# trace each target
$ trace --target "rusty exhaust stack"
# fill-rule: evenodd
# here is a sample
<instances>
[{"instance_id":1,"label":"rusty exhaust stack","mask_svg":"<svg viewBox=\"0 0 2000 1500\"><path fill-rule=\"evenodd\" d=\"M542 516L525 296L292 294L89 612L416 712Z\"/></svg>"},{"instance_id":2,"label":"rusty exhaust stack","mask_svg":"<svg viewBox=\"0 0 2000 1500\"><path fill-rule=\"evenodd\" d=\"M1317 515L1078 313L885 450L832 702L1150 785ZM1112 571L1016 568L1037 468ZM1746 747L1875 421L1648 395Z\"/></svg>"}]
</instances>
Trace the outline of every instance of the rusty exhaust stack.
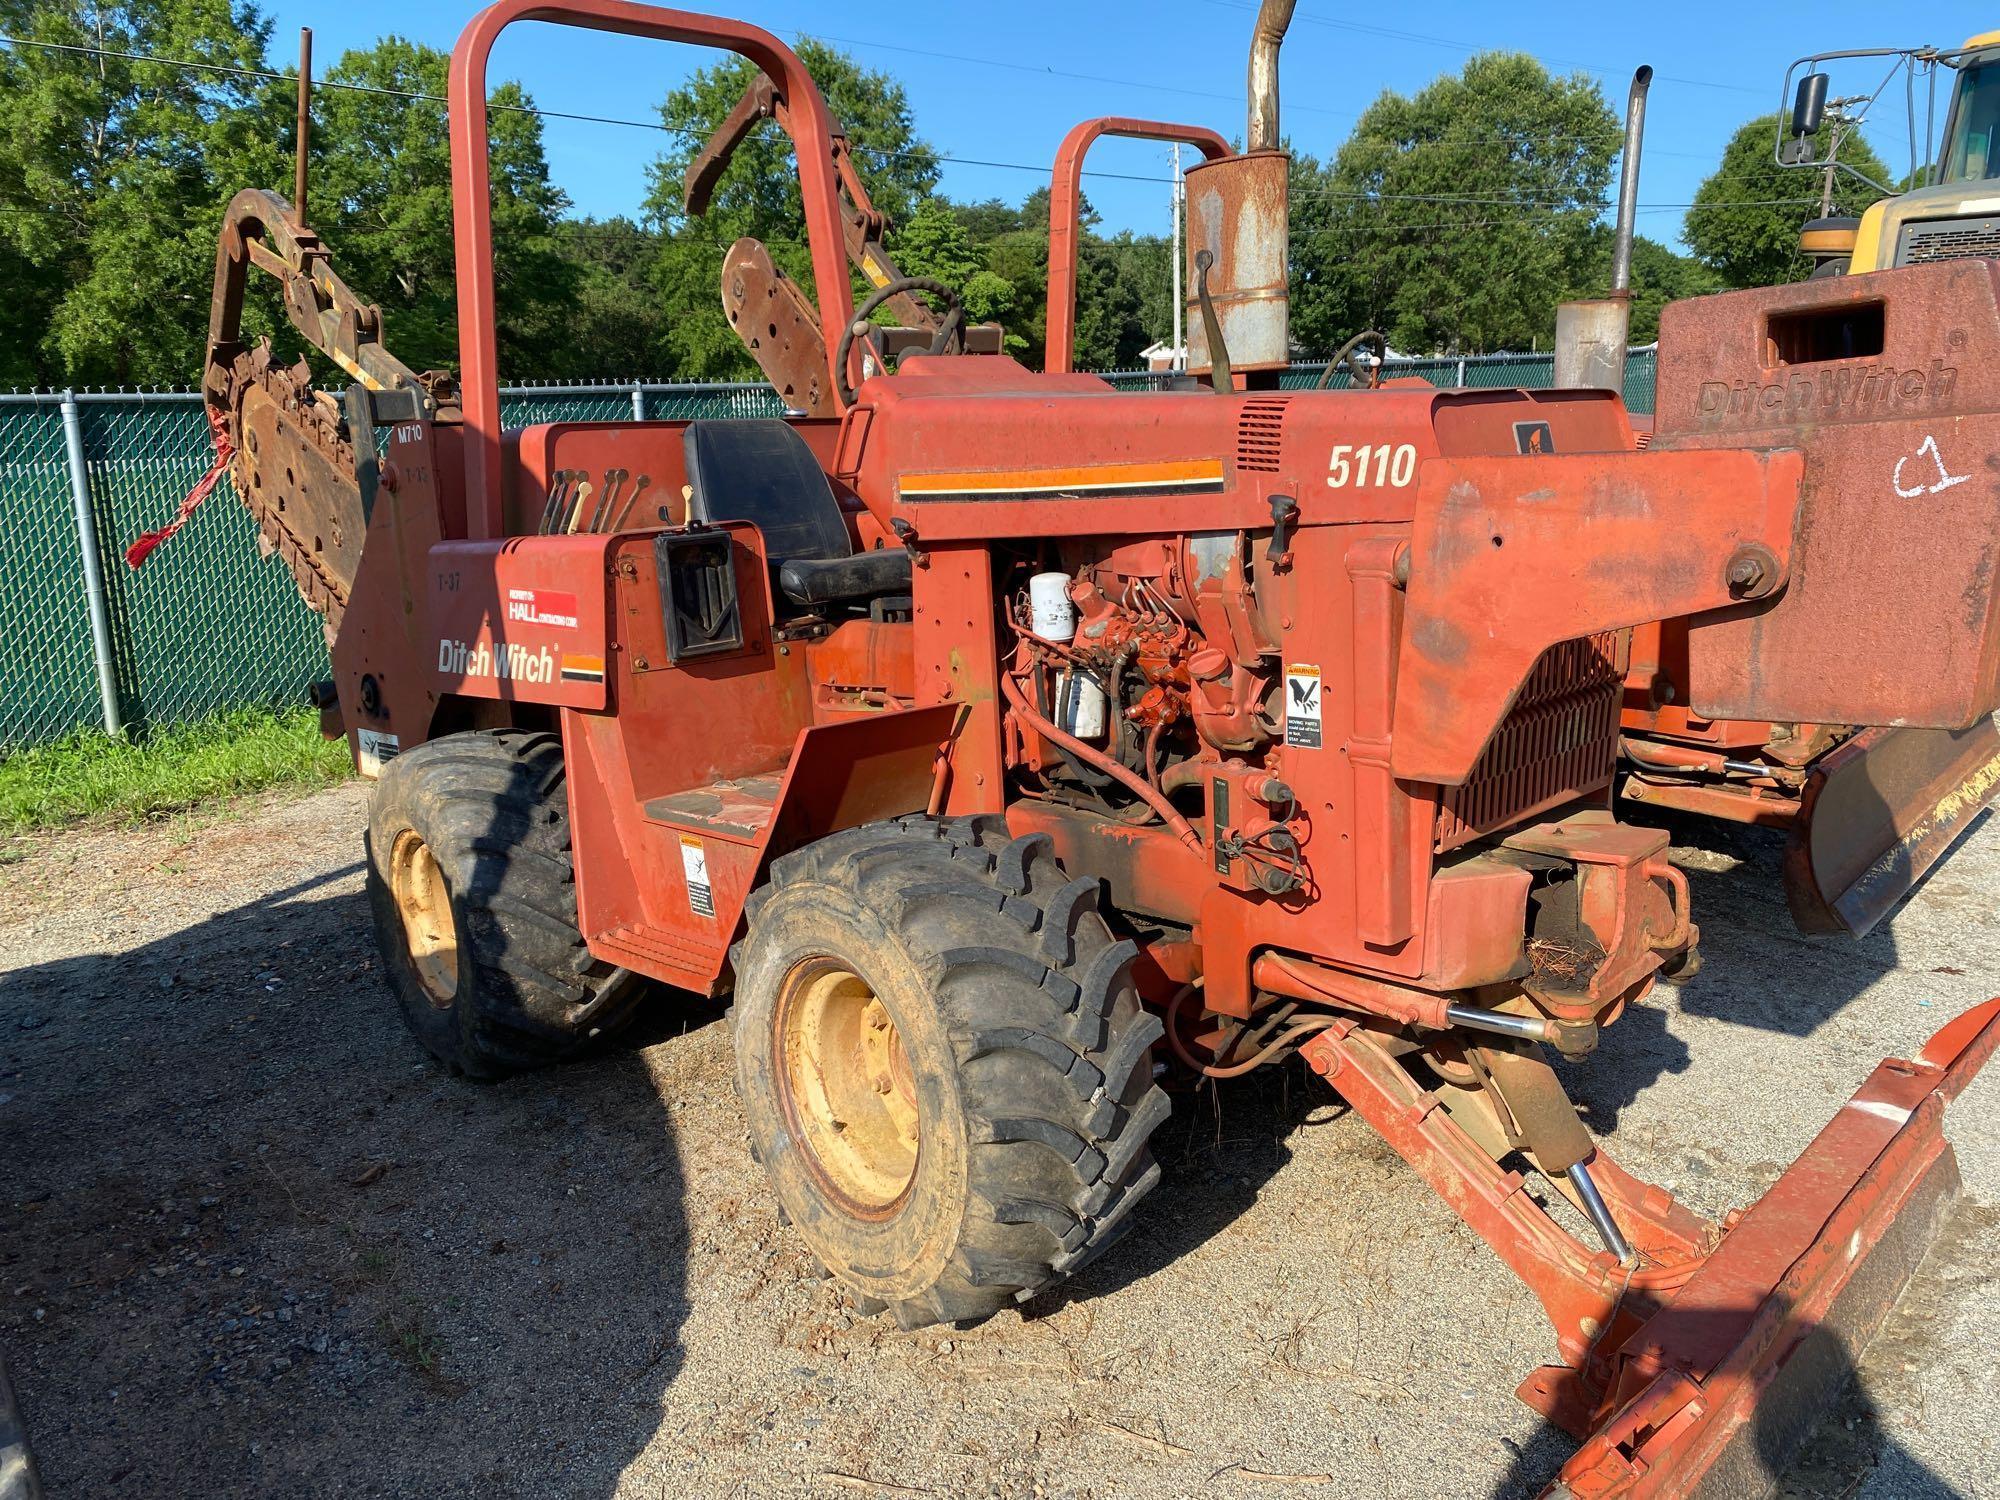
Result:
<instances>
[{"instance_id":1,"label":"rusty exhaust stack","mask_svg":"<svg viewBox=\"0 0 2000 1500\"><path fill-rule=\"evenodd\" d=\"M1187 201L1186 273L1189 374L1229 374L1229 384L1253 388L1271 387L1290 361L1288 293L1288 154L1280 149L1279 52L1297 0L1263 0L1254 27L1248 66L1248 120L1246 152L1203 163L1185 173ZM1211 351L1211 326L1218 332L1226 354L1218 360Z\"/></svg>"},{"instance_id":2,"label":"rusty exhaust stack","mask_svg":"<svg viewBox=\"0 0 2000 1500\"><path fill-rule=\"evenodd\" d=\"M1279 51L1292 18L1297 0L1263 0L1254 26L1248 69L1248 99L1247 150L1253 152L1279 149L1280 140L1279 81Z\"/></svg>"},{"instance_id":3,"label":"rusty exhaust stack","mask_svg":"<svg viewBox=\"0 0 2000 1500\"><path fill-rule=\"evenodd\" d=\"M1629 89L1609 292L1606 297L1562 303L1557 310L1553 379L1557 388L1600 388L1622 393L1630 326L1630 275L1646 100L1653 72L1649 65L1636 69Z\"/></svg>"},{"instance_id":4,"label":"rusty exhaust stack","mask_svg":"<svg viewBox=\"0 0 2000 1500\"><path fill-rule=\"evenodd\" d=\"M1630 88L1621 161L1621 173L1611 278L1612 295L1628 293L1635 224L1646 102L1653 71L1648 64L1636 69Z\"/></svg>"}]
</instances>

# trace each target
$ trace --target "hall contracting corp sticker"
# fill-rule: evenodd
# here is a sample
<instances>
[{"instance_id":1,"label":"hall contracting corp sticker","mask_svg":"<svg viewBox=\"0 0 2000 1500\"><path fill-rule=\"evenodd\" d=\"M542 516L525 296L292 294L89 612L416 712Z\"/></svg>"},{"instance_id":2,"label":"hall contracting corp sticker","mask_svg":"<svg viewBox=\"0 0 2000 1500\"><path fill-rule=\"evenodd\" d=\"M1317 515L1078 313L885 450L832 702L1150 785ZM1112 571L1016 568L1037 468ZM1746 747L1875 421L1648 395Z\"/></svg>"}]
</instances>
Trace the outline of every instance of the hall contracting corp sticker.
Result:
<instances>
[{"instance_id":1,"label":"hall contracting corp sticker","mask_svg":"<svg viewBox=\"0 0 2000 1500\"><path fill-rule=\"evenodd\" d=\"M506 616L508 622L568 629L578 629L578 601L575 593L559 590L509 587L507 591Z\"/></svg>"}]
</instances>

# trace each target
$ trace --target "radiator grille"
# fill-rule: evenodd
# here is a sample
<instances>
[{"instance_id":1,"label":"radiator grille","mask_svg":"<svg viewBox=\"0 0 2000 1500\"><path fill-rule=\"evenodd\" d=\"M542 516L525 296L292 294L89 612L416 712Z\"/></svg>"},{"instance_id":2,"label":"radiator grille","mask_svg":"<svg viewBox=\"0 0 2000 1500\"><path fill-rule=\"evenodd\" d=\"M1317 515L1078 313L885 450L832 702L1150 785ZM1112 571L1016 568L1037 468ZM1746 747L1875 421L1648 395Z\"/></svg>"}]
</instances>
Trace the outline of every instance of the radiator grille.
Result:
<instances>
[{"instance_id":1,"label":"radiator grille","mask_svg":"<svg viewBox=\"0 0 2000 1500\"><path fill-rule=\"evenodd\" d=\"M1445 789L1437 823L1436 849L1443 851L1512 826L1537 813L1601 789L1610 783L1616 759L1616 725L1630 635L1620 630L1565 642L1544 651L1513 707L1464 785Z\"/></svg>"},{"instance_id":2,"label":"radiator grille","mask_svg":"<svg viewBox=\"0 0 2000 1500\"><path fill-rule=\"evenodd\" d=\"M1260 396L1247 399L1240 412L1236 443L1236 467L1243 471L1275 473L1280 471L1280 446L1282 419L1290 398L1285 396Z\"/></svg>"},{"instance_id":3,"label":"radiator grille","mask_svg":"<svg viewBox=\"0 0 2000 1500\"><path fill-rule=\"evenodd\" d=\"M1903 229L1897 260L1899 265L1913 265L1969 257L2000 257L2000 218L1985 218L1910 224Z\"/></svg>"}]
</instances>

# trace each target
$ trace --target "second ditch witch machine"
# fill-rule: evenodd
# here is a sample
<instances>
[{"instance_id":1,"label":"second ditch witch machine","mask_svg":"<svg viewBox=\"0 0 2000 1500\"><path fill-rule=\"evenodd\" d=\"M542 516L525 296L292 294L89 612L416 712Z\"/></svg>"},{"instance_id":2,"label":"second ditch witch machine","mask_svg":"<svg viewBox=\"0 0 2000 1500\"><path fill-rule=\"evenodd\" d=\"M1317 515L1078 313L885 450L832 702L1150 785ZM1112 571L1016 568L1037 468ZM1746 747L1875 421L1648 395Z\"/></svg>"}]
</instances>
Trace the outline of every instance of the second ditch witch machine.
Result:
<instances>
[{"instance_id":1,"label":"second ditch witch machine","mask_svg":"<svg viewBox=\"0 0 2000 1500\"><path fill-rule=\"evenodd\" d=\"M374 788L367 877L388 983L427 1049L479 1077L565 1057L639 1006L731 991L739 1084L754 1146L799 1236L862 1305L908 1326L980 1318L1036 1295L1114 1243L1159 1175L1147 1148L1176 1080L1231 1077L1297 1052L1438 1190L1543 1303L1557 1356L1519 1395L1582 1442L1558 1483L1572 1496L1753 1492L1834 1392L1832 1349L1864 1343L1917 1261L1958 1181L1942 1111L2000 1042L2000 1001L1956 1019L1913 1058L1885 1061L1760 1202L1713 1223L1620 1169L1585 1130L1548 1057L1577 1058L1697 949L1696 917L1664 836L1612 817L1621 696L1634 629L1683 621L1692 703L1709 718L1965 728L1999 699L2000 271L1982 260L1723 295L1669 325L1653 445L1639 452L1620 400L1605 391L1276 390L1286 361L1286 156L1278 145L1276 55L1291 5L1266 0L1253 46L1246 150L1204 131L1187 189L1198 389L1123 395L1091 375L1029 372L967 327L952 289L897 274L839 128L796 55L754 26L615 0L502 0L473 19L453 54L450 97L461 352L459 379L407 371L293 208L270 192L240 194L221 238L205 395L233 483L328 624L339 720ZM814 284L809 295L750 241L729 251L721 291L743 338L799 415L783 421L563 422L507 431L501 422L485 108L487 55L500 32L523 19L729 49L763 74L690 182L697 201L733 142L769 117L795 147ZM240 310L252 266L279 279L291 321L353 379L338 399L243 340ZM1806 378L1874 383L1882 398L1749 428L1717 418L1708 394ZM1969 481L1909 500L1894 477L1933 452Z\"/></svg>"}]
</instances>

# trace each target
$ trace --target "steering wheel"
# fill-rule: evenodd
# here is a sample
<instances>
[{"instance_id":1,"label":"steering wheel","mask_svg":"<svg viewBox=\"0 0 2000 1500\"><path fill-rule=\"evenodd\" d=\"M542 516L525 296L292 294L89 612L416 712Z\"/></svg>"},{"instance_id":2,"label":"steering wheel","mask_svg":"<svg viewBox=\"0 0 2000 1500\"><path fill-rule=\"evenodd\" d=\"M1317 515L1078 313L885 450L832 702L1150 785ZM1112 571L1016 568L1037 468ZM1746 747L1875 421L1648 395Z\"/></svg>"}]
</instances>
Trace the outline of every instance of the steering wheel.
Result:
<instances>
[{"instance_id":1,"label":"steering wheel","mask_svg":"<svg viewBox=\"0 0 2000 1500\"><path fill-rule=\"evenodd\" d=\"M1343 364L1348 368L1351 384L1369 389L1379 388L1388 351L1385 335L1375 330L1366 330L1355 335L1342 345L1325 366L1312 389L1319 390L1329 388L1333 378ZM1363 344L1373 345L1377 358L1365 376L1353 358L1356 353Z\"/></svg>"},{"instance_id":2,"label":"steering wheel","mask_svg":"<svg viewBox=\"0 0 2000 1500\"><path fill-rule=\"evenodd\" d=\"M956 291L932 277L906 276L893 279L877 288L859 305L837 344L834 364L836 393L845 407L853 405L857 396L847 377L848 362L855 340L866 337L871 326L869 317L893 296L910 292L920 292L941 299L947 306L927 353L963 352L965 315L962 299Z\"/></svg>"}]
</instances>

